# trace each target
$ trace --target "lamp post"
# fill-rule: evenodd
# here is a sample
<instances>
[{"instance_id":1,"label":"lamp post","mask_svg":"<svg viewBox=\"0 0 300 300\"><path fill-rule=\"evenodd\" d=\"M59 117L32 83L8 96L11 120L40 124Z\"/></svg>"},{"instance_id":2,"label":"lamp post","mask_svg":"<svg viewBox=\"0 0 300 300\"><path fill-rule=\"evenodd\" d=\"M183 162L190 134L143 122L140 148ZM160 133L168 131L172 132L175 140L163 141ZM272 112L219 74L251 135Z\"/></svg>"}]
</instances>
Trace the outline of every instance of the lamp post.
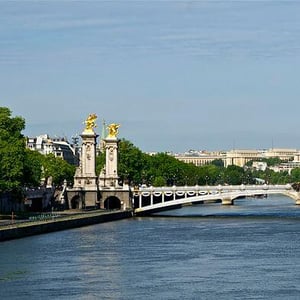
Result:
<instances>
[{"instance_id":1,"label":"lamp post","mask_svg":"<svg viewBox=\"0 0 300 300\"><path fill-rule=\"evenodd\" d=\"M250 182L250 176L251 178L250 174L247 174L247 183L249 186Z\"/></svg>"},{"instance_id":2,"label":"lamp post","mask_svg":"<svg viewBox=\"0 0 300 300\"><path fill-rule=\"evenodd\" d=\"M206 175L205 177L206 185L208 185L209 176Z\"/></svg>"},{"instance_id":3,"label":"lamp post","mask_svg":"<svg viewBox=\"0 0 300 300\"><path fill-rule=\"evenodd\" d=\"M219 184L223 183L221 181L222 177L220 173L218 176L218 178L217 183Z\"/></svg>"}]
</instances>

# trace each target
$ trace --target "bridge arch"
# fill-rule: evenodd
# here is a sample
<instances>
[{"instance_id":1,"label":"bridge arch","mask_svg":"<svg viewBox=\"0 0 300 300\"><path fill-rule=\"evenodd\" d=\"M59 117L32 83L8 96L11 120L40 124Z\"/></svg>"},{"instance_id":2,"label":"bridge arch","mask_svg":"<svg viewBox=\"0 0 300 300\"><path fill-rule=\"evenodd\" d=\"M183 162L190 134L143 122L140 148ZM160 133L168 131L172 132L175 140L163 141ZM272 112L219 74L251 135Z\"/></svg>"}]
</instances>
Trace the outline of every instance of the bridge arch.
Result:
<instances>
[{"instance_id":1,"label":"bridge arch","mask_svg":"<svg viewBox=\"0 0 300 300\"><path fill-rule=\"evenodd\" d=\"M109 196L104 202L104 208L107 209L121 209L121 201L118 197L114 196Z\"/></svg>"}]
</instances>

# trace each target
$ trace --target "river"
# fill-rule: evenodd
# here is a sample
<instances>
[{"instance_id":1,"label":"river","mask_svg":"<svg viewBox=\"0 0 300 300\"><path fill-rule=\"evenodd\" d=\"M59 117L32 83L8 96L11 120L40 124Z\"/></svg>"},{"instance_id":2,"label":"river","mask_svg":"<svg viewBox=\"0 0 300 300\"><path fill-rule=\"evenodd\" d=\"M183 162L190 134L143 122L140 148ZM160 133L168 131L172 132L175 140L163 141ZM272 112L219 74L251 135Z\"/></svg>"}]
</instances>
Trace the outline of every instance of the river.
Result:
<instances>
[{"instance_id":1,"label":"river","mask_svg":"<svg viewBox=\"0 0 300 300\"><path fill-rule=\"evenodd\" d=\"M271 196L265 199L246 198L236 201L235 206L224 206L217 204L190 206L152 217L134 218L14 240L0 243L0 299L165 299L300 299L300 207L295 205L293 200L282 196Z\"/></svg>"}]
</instances>

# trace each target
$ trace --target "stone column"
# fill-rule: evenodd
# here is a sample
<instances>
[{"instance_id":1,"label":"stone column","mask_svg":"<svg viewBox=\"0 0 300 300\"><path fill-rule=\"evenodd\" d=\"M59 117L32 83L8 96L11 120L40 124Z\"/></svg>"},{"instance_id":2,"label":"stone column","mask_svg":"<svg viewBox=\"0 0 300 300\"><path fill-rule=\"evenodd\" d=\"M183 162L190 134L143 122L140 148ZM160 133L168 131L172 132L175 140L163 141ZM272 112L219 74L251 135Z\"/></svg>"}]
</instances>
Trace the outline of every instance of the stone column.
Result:
<instances>
[{"instance_id":1,"label":"stone column","mask_svg":"<svg viewBox=\"0 0 300 300\"><path fill-rule=\"evenodd\" d=\"M229 197L225 198L222 198L222 205L234 205L234 201Z\"/></svg>"},{"instance_id":2,"label":"stone column","mask_svg":"<svg viewBox=\"0 0 300 300\"><path fill-rule=\"evenodd\" d=\"M80 192L82 201L79 208L96 207L98 202L98 185L96 173L96 140L98 136L94 131L85 131L81 134L82 142L81 152L80 159L80 165L77 169L74 178L74 184L73 188L79 192Z\"/></svg>"},{"instance_id":3,"label":"stone column","mask_svg":"<svg viewBox=\"0 0 300 300\"><path fill-rule=\"evenodd\" d=\"M96 139L98 135L94 133L87 133L83 132L81 135L82 140L82 144L80 161L80 165L76 172L74 179L74 187L80 187L86 190L93 190L97 189L96 163Z\"/></svg>"},{"instance_id":4,"label":"stone column","mask_svg":"<svg viewBox=\"0 0 300 300\"><path fill-rule=\"evenodd\" d=\"M106 159L105 172L105 186L110 187L117 187L119 186L118 181L119 177L118 176L118 139L115 137L109 138L109 137L104 140L105 142Z\"/></svg>"},{"instance_id":5,"label":"stone column","mask_svg":"<svg viewBox=\"0 0 300 300\"><path fill-rule=\"evenodd\" d=\"M82 159L81 164L82 170L82 174L86 179L85 184L85 188L88 189L95 189L97 186L96 165L96 139L98 135L94 134L86 134L83 132L82 136L81 134L82 140Z\"/></svg>"}]
</instances>

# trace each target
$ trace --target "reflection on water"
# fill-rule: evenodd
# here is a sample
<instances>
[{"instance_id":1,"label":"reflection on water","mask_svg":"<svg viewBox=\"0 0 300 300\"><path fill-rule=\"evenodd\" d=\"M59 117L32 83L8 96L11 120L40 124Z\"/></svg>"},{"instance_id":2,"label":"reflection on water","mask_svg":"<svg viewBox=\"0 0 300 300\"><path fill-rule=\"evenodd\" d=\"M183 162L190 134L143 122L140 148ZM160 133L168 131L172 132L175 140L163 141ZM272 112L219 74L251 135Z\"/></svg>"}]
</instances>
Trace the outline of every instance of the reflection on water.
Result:
<instances>
[{"instance_id":1,"label":"reflection on water","mask_svg":"<svg viewBox=\"0 0 300 300\"><path fill-rule=\"evenodd\" d=\"M293 200L283 197L270 197L266 199L243 199L236 201L235 206L222 206L218 204L191 206L169 212L167 217L161 216L138 218L107 223L0 243L0 281L1 299L184 299L299 299L300 246L299 231L300 207L296 206Z\"/></svg>"},{"instance_id":2,"label":"reflection on water","mask_svg":"<svg viewBox=\"0 0 300 300\"><path fill-rule=\"evenodd\" d=\"M237 216L246 216L261 217L265 216L276 217L300 217L300 207L296 205L294 200L290 198L275 195L270 197L264 198L254 198L250 197L248 198L236 199L233 205L220 205L220 203L202 204L195 206L186 206L181 209L158 213L155 215L178 216Z\"/></svg>"}]
</instances>

